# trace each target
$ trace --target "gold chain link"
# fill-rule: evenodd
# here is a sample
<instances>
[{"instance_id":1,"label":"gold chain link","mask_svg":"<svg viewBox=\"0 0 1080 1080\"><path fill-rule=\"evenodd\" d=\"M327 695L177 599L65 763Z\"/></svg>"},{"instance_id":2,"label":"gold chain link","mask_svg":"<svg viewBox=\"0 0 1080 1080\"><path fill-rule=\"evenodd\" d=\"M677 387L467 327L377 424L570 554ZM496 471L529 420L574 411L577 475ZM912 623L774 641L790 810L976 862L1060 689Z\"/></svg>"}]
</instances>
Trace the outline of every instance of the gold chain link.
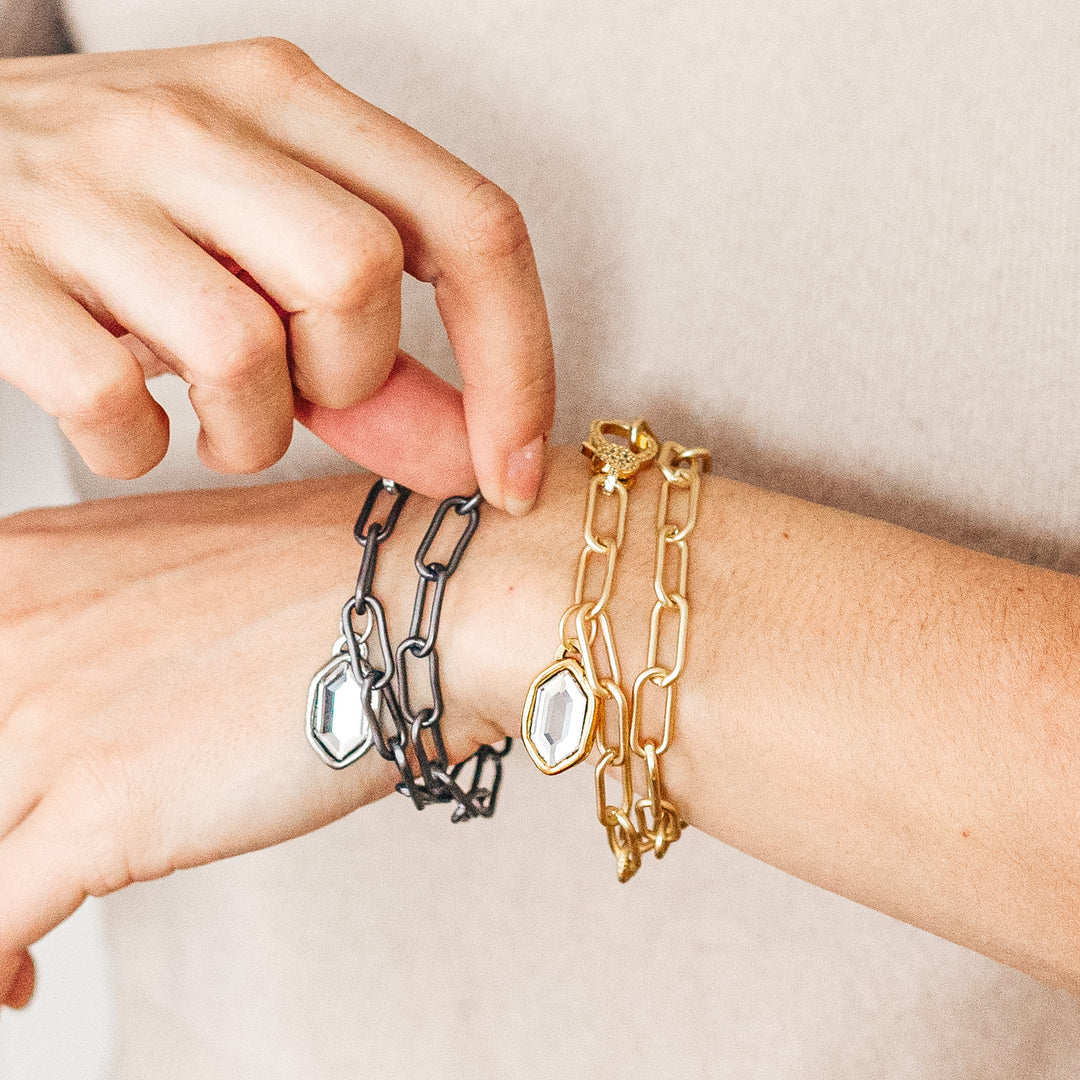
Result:
<instances>
[{"instance_id":1,"label":"gold chain link","mask_svg":"<svg viewBox=\"0 0 1080 1080\"><path fill-rule=\"evenodd\" d=\"M689 560L689 537L696 524L702 470L708 467L708 455L700 450L689 451L675 442L664 442L656 458L663 477L657 501L654 585L656 600L651 614L646 666L635 679L629 699L630 719L622 754L613 756L604 768L613 768L621 755L623 800L617 808L607 803L604 769L597 768L597 800L601 823L605 825L622 881L640 866L641 855L649 850L659 859L681 834L682 822L676 805L664 796L659 757L671 746L677 699L677 681L684 668L689 617L687 583ZM647 725L646 688L651 685L665 692L662 707L655 714L663 723ZM674 493L686 491L685 510L682 520L670 520ZM634 758L643 763L645 794L635 798ZM636 849L636 855L627 851L628 846Z\"/></svg>"},{"instance_id":2,"label":"gold chain link","mask_svg":"<svg viewBox=\"0 0 1080 1080\"><path fill-rule=\"evenodd\" d=\"M675 804L664 796L659 759L668 748L673 735L677 681L685 665L689 611L687 587L689 553L688 538L696 525L701 473L710 467L707 450L689 450L673 442L660 443L643 419L628 421L594 421L583 449L594 465L584 519L584 546L579 558L573 603L564 613L560 627L560 648L555 663L534 681L523 717L523 735L532 757L545 772L557 772L581 759L594 741L600 756L595 769L597 816L606 831L620 881L627 881L640 868L642 855L650 850L659 859L680 835L683 824ZM651 613L646 666L626 693L608 609L626 530L629 489L639 472L656 461L663 475L657 506L654 587L656 600ZM531 742L531 723L539 689L554 673L564 670L578 671L592 697L593 728L581 741L575 753L553 767ZM652 724L647 724L645 698L648 685L663 691L663 703ZM686 491L685 510L682 521L668 520L675 493ZM621 772L619 802L608 800L608 769ZM644 795L636 795L635 771L644 775ZM611 433L626 439L626 445L609 440Z\"/></svg>"}]
</instances>

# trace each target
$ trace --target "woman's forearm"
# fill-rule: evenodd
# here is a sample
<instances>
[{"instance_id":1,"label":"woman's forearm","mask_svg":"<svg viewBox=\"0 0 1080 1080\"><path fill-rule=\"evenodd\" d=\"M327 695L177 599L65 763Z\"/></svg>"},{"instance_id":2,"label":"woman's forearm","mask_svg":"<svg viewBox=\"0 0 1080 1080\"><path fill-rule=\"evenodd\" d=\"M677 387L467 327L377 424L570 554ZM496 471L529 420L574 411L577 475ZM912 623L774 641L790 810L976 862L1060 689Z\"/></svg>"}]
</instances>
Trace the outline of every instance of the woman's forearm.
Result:
<instances>
[{"instance_id":1,"label":"woman's forearm","mask_svg":"<svg viewBox=\"0 0 1080 1080\"><path fill-rule=\"evenodd\" d=\"M663 765L667 793L689 823L785 870L1064 986L1080 987L1074 715L1075 579L960 549L905 530L712 477L704 482L689 572L690 630L674 736ZM360 556L350 528L370 479L353 476L289 485L125 499L20 515L0 524L0 658L0 982L15 979L22 953L86 897L298 835L391 791L395 771L373 753L344 771L327 769L303 737L303 704L311 674L330 657L342 604L354 587ZM519 729L522 702L531 680L554 656L582 542L587 465L573 448L556 448L534 513L521 520L490 509L446 595L439 638L448 750L455 759ZM653 590L655 473L637 481L610 611L626 682L644 666ZM403 637L416 583L413 556L434 504L416 496L380 556L376 590L386 603L394 638Z\"/></svg>"},{"instance_id":2,"label":"woman's forearm","mask_svg":"<svg viewBox=\"0 0 1080 1080\"><path fill-rule=\"evenodd\" d=\"M1077 699L1073 667L1080 588L1075 578L969 551L897 527L718 478L706 478L691 548L689 653L680 688L676 734L664 762L667 788L689 823L791 873L1059 984L1080 987L1080 884L1076 852L1080 835L1074 777L1079 754L1073 725ZM581 534L587 465L573 450L557 453L536 514L521 522L498 516L480 533L449 609L443 656L449 686L460 680L459 715L474 707L506 733L516 732L528 682L554 657L560 614L569 603ZM652 591L654 476L645 475L636 490L611 615L628 682L644 665Z\"/></svg>"}]
</instances>

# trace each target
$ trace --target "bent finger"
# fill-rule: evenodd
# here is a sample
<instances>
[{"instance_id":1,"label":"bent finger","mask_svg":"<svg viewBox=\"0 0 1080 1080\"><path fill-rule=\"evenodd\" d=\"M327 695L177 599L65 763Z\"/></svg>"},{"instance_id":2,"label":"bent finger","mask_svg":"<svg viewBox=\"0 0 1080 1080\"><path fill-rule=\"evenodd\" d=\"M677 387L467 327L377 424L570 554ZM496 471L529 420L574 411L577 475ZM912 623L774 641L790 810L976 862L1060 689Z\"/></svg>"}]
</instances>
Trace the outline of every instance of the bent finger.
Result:
<instances>
[{"instance_id":1,"label":"bent finger","mask_svg":"<svg viewBox=\"0 0 1080 1080\"><path fill-rule=\"evenodd\" d=\"M549 433L553 420L555 388L554 361L543 293L524 221L515 203L493 184L442 151L436 155L421 135L394 122L387 136L390 151L380 163L368 162L364 175L351 160L318 162L341 182L352 185L392 220L405 240L406 266L413 275L434 285L436 302L464 382L464 399L472 461L485 498L503 508L518 511L531 505L540 483L540 458L531 457L535 467L522 469L536 443ZM339 139L335 148L345 158L350 142Z\"/></svg>"},{"instance_id":2,"label":"bent finger","mask_svg":"<svg viewBox=\"0 0 1080 1080\"><path fill-rule=\"evenodd\" d=\"M405 267L413 276L435 285L436 300L465 383L465 400L472 460L484 495L496 505L521 510L531 502L539 485L542 455L535 451L551 427L554 408L554 362L545 302L524 218L512 199L480 174L414 130L332 82L296 47L274 40L247 43L247 52L231 47L221 59L235 71L236 105L289 154L379 209L393 224L404 243ZM221 93L220 71L215 70L214 91Z\"/></svg>"},{"instance_id":3,"label":"bent finger","mask_svg":"<svg viewBox=\"0 0 1080 1080\"><path fill-rule=\"evenodd\" d=\"M168 145L161 149L168 165L147 177L147 185L183 231L208 250L228 254L287 315L293 383L305 398L333 407L344 407L371 395L381 384L392 365L400 334L403 257L400 236L382 213L338 185L290 157L258 143L232 141L207 131L202 125L179 123Z\"/></svg>"},{"instance_id":4,"label":"bent finger","mask_svg":"<svg viewBox=\"0 0 1080 1080\"><path fill-rule=\"evenodd\" d=\"M0 375L58 419L60 426L92 471L115 478L131 478L144 474L161 460L168 446L168 418L147 390L142 369L135 357L70 296L56 279L29 258L0 265Z\"/></svg>"},{"instance_id":5,"label":"bent finger","mask_svg":"<svg viewBox=\"0 0 1080 1080\"><path fill-rule=\"evenodd\" d=\"M16 1010L24 1008L29 1004L34 992L36 980L36 972L33 960L29 952L25 950L0 959L0 1003ZM5 978L5 972L10 973L10 977ZM7 987L6 991L2 989L6 982Z\"/></svg>"},{"instance_id":6,"label":"bent finger","mask_svg":"<svg viewBox=\"0 0 1080 1080\"><path fill-rule=\"evenodd\" d=\"M257 472L278 461L290 444L292 429L292 391L287 358L285 328L271 305L165 218L131 216L101 225L96 221L78 221L62 240L65 282L87 298L93 310L103 310L149 348L154 356L190 384L190 396L201 426L198 450L206 463L221 472Z\"/></svg>"}]
</instances>

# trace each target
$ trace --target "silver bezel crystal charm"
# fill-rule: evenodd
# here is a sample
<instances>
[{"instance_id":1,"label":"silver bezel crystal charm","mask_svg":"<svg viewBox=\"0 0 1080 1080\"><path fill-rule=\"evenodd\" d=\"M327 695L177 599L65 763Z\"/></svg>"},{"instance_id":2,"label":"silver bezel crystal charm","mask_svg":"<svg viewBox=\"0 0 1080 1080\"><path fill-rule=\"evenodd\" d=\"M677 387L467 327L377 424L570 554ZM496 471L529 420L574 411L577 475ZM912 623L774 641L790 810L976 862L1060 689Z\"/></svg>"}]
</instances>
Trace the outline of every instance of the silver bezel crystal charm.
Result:
<instances>
[{"instance_id":1,"label":"silver bezel crystal charm","mask_svg":"<svg viewBox=\"0 0 1080 1080\"><path fill-rule=\"evenodd\" d=\"M324 762L335 769L345 768L365 754L373 744L370 716L377 716L380 705L380 691L372 689L366 711L361 699L362 689L355 681L344 636L335 644L335 656L314 675L309 688L307 706L307 733L310 744ZM340 696L344 688L349 691L344 698ZM340 709L342 703L347 707L344 715Z\"/></svg>"}]
</instances>

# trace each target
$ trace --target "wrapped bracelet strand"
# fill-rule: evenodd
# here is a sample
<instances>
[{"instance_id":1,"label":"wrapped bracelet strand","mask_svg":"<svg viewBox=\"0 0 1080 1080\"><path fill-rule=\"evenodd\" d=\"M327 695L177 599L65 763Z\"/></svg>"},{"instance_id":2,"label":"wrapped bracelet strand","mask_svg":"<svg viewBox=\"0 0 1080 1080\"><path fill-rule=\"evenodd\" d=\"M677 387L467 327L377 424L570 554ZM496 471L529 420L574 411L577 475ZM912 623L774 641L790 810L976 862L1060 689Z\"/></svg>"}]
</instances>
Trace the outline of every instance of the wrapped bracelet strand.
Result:
<instances>
[{"instance_id":1,"label":"wrapped bracelet strand","mask_svg":"<svg viewBox=\"0 0 1080 1080\"><path fill-rule=\"evenodd\" d=\"M481 495L452 496L438 506L413 559L418 579L408 634L395 648L391 643L385 608L373 590L380 549L390 537L412 492L388 479L373 482L354 527L354 535L363 552L356 588L341 610L341 632L331 661L316 673L309 688L306 730L310 744L325 763L337 769L350 765L374 746L381 757L396 764L402 778L396 789L409 797L419 810L432 803L454 803L453 821L493 815L502 776L502 761L513 743L508 738L500 748L484 745L468 759L450 767L441 725L444 705L436 644L446 584L457 568L479 524ZM466 523L446 563L429 560L428 555L451 511ZM426 661L431 705L414 706L408 673L409 657ZM374 513L380 497L391 499L382 520ZM471 769L466 789L459 780ZM377 643L378 660L372 656Z\"/></svg>"},{"instance_id":2,"label":"wrapped bracelet strand","mask_svg":"<svg viewBox=\"0 0 1080 1080\"><path fill-rule=\"evenodd\" d=\"M595 768L597 814L615 859L618 879L625 882L639 870L643 853L651 851L659 860L679 837L684 826L677 808L663 790L660 762L673 737L677 682L685 663L689 608L687 598L688 538L696 522L701 473L709 468L709 453L658 440L644 420L594 420L582 449L592 462L593 474L588 491L584 523L584 543L577 567L573 601L563 614L556 659L533 680L523 708L522 739L534 763L545 774L557 774L584 760L595 743L600 756ZM655 521L656 557L653 580L656 599L651 614L646 666L631 683L625 683L608 610L626 531L630 487L641 471L656 464L663 475ZM660 735L646 732L645 690L650 685L664 692ZM674 655L665 663L660 656L664 624L673 620ZM686 491L683 521L669 521L672 492ZM621 798L612 802L607 793L608 769L620 773ZM598 521L606 512L615 521L602 531ZM635 772L644 778L644 794L640 794ZM593 582L602 575L602 583L589 589L590 571ZM620 436L626 443L613 441L608 435Z\"/></svg>"}]
</instances>

